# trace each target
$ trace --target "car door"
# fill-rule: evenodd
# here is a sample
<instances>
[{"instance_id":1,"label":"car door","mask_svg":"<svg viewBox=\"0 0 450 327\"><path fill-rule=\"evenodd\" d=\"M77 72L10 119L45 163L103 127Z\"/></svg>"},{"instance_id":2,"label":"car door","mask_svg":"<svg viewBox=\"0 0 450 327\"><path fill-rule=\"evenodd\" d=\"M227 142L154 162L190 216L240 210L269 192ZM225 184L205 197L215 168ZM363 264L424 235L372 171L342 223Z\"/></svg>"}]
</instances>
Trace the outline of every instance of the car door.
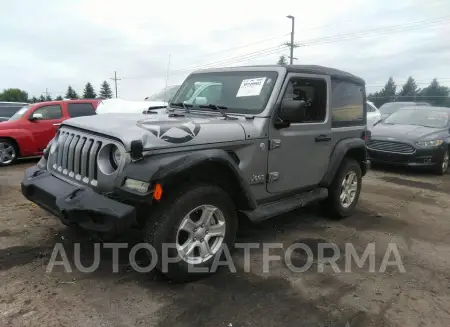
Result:
<instances>
[{"instance_id":1,"label":"car door","mask_svg":"<svg viewBox=\"0 0 450 327\"><path fill-rule=\"evenodd\" d=\"M62 122L64 120L62 108L60 104L56 104L46 105L44 104L40 106L39 105L29 114L28 121L29 129L32 133L35 144L36 152L40 153L44 150L52 138L54 137L59 126Z\"/></svg>"},{"instance_id":2,"label":"car door","mask_svg":"<svg viewBox=\"0 0 450 327\"><path fill-rule=\"evenodd\" d=\"M329 76L291 73L287 77L283 87L274 112L273 122L269 128L269 136L268 175L267 192L272 193L277 193L289 191L300 191L312 188L321 181L327 170L332 149L331 122L329 111L329 98L330 80ZM284 99L297 100L304 100L307 104L305 118L301 121L292 121L288 128L277 128L274 123L278 119L278 113Z\"/></svg>"}]
</instances>

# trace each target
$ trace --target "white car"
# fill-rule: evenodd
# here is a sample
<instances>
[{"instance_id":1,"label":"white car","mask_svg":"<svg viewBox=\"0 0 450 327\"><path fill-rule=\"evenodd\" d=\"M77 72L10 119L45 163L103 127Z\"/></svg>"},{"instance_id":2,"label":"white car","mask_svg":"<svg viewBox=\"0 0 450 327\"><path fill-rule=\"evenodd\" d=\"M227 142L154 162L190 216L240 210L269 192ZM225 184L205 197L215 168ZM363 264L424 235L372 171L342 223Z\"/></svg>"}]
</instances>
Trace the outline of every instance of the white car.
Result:
<instances>
[{"instance_id":1,"label":"white car","mask_svg":"<svg viewBox=\"0 0 450 327\"><path fill-rule=\"evenodd\" d=\"M171 100L178 90L180 86L181 85L171 85L173 86L168 86L157 93L145 98L145 101L162 102L166 102L167 104Z\"/></svg>"},{"instance_id":2,"label":"white car","mask_svg":"<svg viewBox=\"0 0 450 327\"><path fill-rule=\"evenodd\" d=\"M374 124L378 122L382 117L381 113L380 112L372 102L368 101L366 101L367 103L367 111L366 116L367 124L367 128L370 129L372 128Z\"/></svg>"},{"instance_id":3,"label":"white car","mask_svg":"<svg viewBox=\"0 0 450 327\"><path fill-rule=\"evenodd\" d=\"M114 99L106 99L101 101L98 105L96 112L97 114L114 113L140 113L153 107L158 108L153 111L165 111L164 107L168 106L166 102L150 101L139 101L125 100L116 98Z\"/></svg>"}]
</instances>

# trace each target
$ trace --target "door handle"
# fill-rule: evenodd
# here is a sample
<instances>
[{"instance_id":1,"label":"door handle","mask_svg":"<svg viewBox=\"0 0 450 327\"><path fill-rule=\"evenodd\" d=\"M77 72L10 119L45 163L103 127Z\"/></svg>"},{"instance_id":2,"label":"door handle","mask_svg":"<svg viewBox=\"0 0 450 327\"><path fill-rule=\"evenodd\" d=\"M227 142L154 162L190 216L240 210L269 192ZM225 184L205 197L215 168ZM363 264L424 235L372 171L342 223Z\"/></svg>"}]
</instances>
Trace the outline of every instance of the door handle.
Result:
<instances>
[{"instance_id":1,"label":"door handle","mask_svg":"<svg viewBox=\"0 0 450 327\"><path fill-rule=\"evenodd\" d=\"M327 135L320 135L316 137L315 138L315 142L324 142L331 141L331 137Z\"/></svg>"},{"instance_id":2,"label":"door handle","mask_svg":"<svg viewBox=\"0 0 450 327\"><path fill-rule=\"evenodd\" d=\"M62 124L60 123L57 123L53 124L53 126L60 126Z\"/></svg>"}]
</instances>

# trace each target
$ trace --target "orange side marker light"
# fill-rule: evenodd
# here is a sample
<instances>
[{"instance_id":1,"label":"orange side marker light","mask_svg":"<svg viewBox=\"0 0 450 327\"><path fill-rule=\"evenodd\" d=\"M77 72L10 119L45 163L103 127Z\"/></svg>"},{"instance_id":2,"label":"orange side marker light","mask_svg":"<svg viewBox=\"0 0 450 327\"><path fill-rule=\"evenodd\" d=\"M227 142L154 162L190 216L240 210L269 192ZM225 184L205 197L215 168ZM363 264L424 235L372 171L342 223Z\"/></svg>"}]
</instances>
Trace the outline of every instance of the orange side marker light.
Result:
<instances>
[{"instance_id":1,"label":"orange side marker light","mask_svg":"<svg viewBox=\"0 0 450 327\"><path fill-rule=\"evenodd\" d=\"M163 192L163 190L161 184L160 185L159 183L155 185L153 193L153 198L159 201L161 199Z\"/></svg>"}]
</instances>

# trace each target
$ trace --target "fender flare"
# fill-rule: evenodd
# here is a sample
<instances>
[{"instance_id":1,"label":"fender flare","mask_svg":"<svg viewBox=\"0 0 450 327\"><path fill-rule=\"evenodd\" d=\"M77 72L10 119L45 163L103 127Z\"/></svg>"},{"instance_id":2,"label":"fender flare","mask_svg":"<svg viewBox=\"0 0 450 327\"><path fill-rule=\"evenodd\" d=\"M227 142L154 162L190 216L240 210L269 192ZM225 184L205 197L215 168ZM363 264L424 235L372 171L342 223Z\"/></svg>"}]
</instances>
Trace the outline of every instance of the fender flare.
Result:
<instances>
[{"instance_id":1,"label":"fender flare","mask_svg":"<svg viewBox=\"0 0 450 327\"><path fill-rule=\"evenodd\" d=\"M31 150L30 146L33 146L35 143L34 137L30 131L23 129L12 128L8 129L0 131L0 138L13 139L16 143L21 156L25 156L29 154Z\"/></svg>"},{"instance_id":2,"label":"fender flare","mask_svg":"<svg viewBox=\"0 0 450 327\"><path fill-rule=\"evenodd\" d=\"M224 150L216 149L209 149L192 152L181 152L148 156L141 160L129 164L124 170L122 176L151 183L156 182L166 183L174 181L177 175L204 163L221 165L222 169L225 167L233 174L246 204L251 209L257 208L257 204L249 185L238 166L235 159L229 153Z\"/></svg>"},{"instance_id":3,"label":"fender flare","mask_svg":"<svg viewBox=\"0 0 450 327\"><path fill-rule=\"evenodd\" d=\"M349 151L356 149L361 149L364 154L361 165L365 170L365 164L367 155L366 152L366 145L364 139L354 138L350 138L348 139L344 139L338 142L335 147L331 155L328 168L319 186L326 187L330 186L344 158ZM366 173L363 171L363 175Z\"/></svg>"}]
</instances>

